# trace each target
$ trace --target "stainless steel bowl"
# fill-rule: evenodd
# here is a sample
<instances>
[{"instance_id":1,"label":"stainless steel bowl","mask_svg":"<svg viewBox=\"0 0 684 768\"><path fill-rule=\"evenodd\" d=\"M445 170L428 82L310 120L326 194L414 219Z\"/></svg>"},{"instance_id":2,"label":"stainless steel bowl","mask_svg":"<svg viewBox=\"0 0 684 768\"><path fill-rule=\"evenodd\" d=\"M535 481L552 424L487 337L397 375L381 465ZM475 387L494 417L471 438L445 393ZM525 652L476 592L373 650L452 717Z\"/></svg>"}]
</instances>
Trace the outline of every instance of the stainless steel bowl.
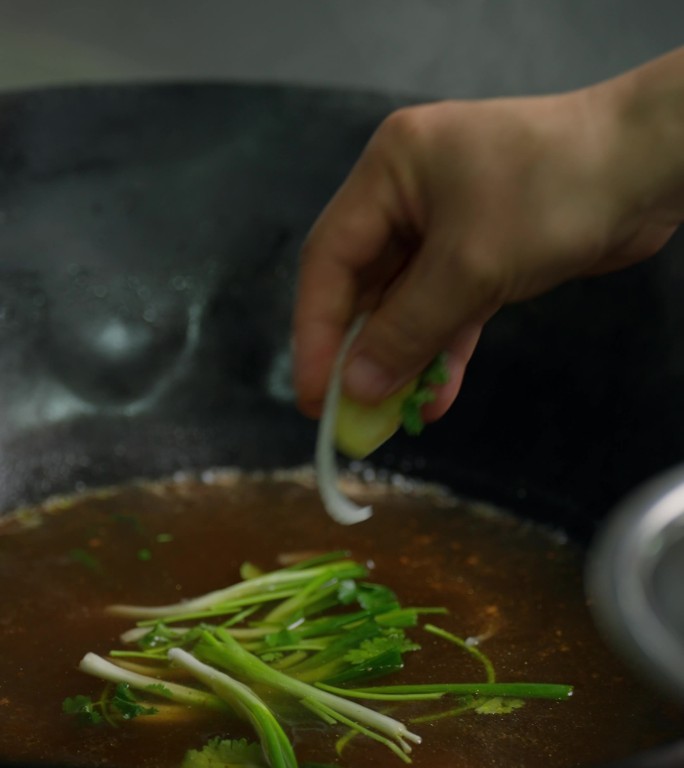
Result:
<instances>
[{"instance_id":1,"label":"stainless steel bowl","mask_svg":"<svg viewBox=\"0 0 684 768\"><path fill-rule=\"evenodd\" d=\"M626 499L609 519L593 545L588 562L587 587L591 605L597 624L606 637L625 658L650 681L684 703L684 466L679 466L647 483Z\"/></svg>"}]
</instances>

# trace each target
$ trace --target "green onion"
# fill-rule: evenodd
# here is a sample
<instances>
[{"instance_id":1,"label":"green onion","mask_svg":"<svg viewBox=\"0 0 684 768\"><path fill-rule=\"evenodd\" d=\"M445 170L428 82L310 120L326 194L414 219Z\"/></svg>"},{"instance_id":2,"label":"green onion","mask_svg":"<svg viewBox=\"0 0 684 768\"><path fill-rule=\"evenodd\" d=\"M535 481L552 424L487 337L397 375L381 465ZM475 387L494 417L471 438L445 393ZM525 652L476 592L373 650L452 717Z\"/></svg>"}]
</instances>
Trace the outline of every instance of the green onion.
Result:
<instances>
[{"instance_id":1,"label":"green onion","mask_svg":"<svg viewBox=\"0 0 684 768\"><path fill-rule=\"evenodd\" d=\"M446 697L456 699L449 709L414 715L410 723L430 722L467 713L508 714L528 699L566 700L572 693L572 686L545 683L497 682L493 663L480 649L440 627L427 623L421 628L446 643L446 651L465 652L482 666L485 680L472 682L366 686L368 680L402 672L405 653L420 652L420 646L406 632L421 625L421 616L446 613L441 607L403 607L392 589L368 581L368 569L350 559L346 551L314 557L300 564L264 573L256 566L242 570L243 579L237 583L171 606L113 606L109 611L141 620L120 636L128 648L111 650L109 660L89 652L80 663L81 670L108 682L99 700L79 695L64 700L64 711L90 724L111 723L139 715L152 715L157 710L143 699L165 698L184 707L211 709L243 717L257 734L265 767L296 768L297 760L283 724L289 721L292 704L327 724L347 726L354 735L379 741L405 762L410 762L411 748L422 740L406 723L361 702L415 703L425 707ZM243 755L254 768L255 745L238 740L213 740L202 751L190 750L183 764L186 768L208 766L213 757ZM169 682L168 677L190 674L198 687ZM125 666L128 659L142 660L137 672ZM352 737L339 738L338 751Z\"/></svg>"}]
</instances>

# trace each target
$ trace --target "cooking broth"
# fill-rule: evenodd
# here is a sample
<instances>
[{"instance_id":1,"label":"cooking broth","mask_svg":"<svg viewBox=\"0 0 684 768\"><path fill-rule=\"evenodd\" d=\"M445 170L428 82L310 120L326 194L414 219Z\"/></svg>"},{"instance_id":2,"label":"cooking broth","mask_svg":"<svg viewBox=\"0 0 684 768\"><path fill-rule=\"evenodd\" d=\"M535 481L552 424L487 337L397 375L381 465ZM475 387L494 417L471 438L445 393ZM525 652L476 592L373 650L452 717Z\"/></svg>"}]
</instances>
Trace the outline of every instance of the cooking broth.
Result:
<instances>
[{"instance_id":1,"label":"cooking broth","mask_svg":"<svg viewBox=\"0 0 684 768\"><path fill-rule=\"evenodd\" d=\"M246 559L267 570L275 569L282 555L348 549L354 559L372 564L372 580L391 587L404 605L447 606L450 615L436 617L434 623L462 637L476 638L493 663L499 680L574 684L574 697L563 702L534 700L510 714L467 714L411 727L424 738L412 755L415 768L523 768L577 766L625 756L682 733L682 714L633 679L596 636L582 593L582 551L561 535L485 507L463 502L422 485L365 485L354 489L374 504L375 514L368 522L346 529L325 516L309 473L254 476L229 472L165 483L132 485L49 503L0 523L0 759L130 768L177 768L188 748L201 748L211 736L251 738L249 727L224 716L195 712L170 722L159 716L139 718L119 727L82 725L60 711L63 698L82 693L97 699L103 684L76 669L85 651L103 654L120 645L119 634L134 622L103 613L111 603L169 604L239 581L239 567ZM384 747L357 736L338 757L333 746L345 728L299 727L291 734L300 761L369 768L403 765ZM408 631L424 650L407 656L402 682L481 682L483 670L467 655L418 629ZM403 720L448 707L432 702L404 705L393 713Z\"/></svg>"}]
</instances>

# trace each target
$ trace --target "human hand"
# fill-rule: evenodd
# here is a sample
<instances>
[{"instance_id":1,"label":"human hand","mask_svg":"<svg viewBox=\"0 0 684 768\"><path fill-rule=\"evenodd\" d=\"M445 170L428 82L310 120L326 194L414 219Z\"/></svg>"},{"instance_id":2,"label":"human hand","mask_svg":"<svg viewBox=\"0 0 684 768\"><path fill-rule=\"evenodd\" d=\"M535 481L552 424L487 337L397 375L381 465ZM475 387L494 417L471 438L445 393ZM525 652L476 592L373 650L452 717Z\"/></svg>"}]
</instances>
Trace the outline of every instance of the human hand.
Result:
<instances>
[{"instance_id":1,"label":"human hand","mask_svg":"<svg viewBox=\"0 0 684 768\"><path fill-rule=\"evenodd\" d=\"M484 324L502 305L531 298L571 278L618 269L653 254L668 240L682 217L681 205L673 205L671 175L648 158L654 131L643 130L631 94L633 82L624 78L565 95L475 102L447 102L399 110L382 123L354 168L314 226L303 251L295 324L295 382L301 410L318 417L335 355L350 321L361 311L369 311L369 318L348 354L343 380L346 393L360 402L377 403L417 375L439 351L447 350L451 380L423 410L426 421L440 417L454 400Z\"/></svg>"}]
</instances>

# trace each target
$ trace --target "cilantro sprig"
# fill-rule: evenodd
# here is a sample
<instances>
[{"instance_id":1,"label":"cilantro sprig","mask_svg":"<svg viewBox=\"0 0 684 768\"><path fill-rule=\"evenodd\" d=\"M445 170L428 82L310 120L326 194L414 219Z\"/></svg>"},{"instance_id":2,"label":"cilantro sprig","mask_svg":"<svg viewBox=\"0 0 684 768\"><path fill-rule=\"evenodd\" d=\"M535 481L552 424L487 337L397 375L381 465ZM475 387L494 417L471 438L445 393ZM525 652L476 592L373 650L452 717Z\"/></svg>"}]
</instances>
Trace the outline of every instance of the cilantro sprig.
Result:
<instances>
[{"instance_id":1,"label":"cilantro sprig","mask_svg":"<svg viewBox=\"0 0 684 768\"><path fill-rule=\"evenodd\" d=\"M422 407L436 399L434 387L448 383L450 376L447 365L447 355L443 352L436 356L429 366L420 374L415 390L403 400L401 407L402 426L407 433L414 436L418 435L422 432L425 425L422 416Z\"/></svg>"},{"instance_id":2,"label":"cilantro sprig","mask_svg":"<svg viewBox=\"0 0 684 768\"><path fill-rule=\"evenodd\" d=\"M91 697L84 695L77 695L73 697L68 697L63 701L62 710L65 714L74 715L82 724L97 725L106 722L113 724L116 719L130 720L140 716L148 716L157 714L157 708L142 704L126 682L120 682L112 687L107 687L100 698L94 702Z\"/></svg>"}]
</instances>

